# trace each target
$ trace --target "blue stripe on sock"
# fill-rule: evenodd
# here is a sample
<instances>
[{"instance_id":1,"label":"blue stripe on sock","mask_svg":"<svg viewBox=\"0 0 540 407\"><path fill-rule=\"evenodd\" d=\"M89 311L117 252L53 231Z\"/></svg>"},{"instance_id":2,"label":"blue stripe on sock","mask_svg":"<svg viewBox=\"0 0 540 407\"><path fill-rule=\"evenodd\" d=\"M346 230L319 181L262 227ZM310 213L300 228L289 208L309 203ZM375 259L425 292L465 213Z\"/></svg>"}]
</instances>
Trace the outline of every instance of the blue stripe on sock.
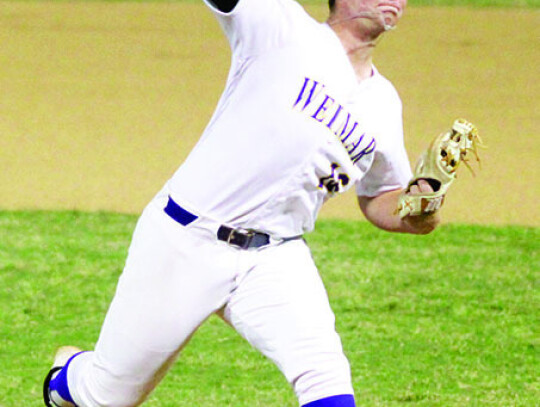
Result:
<instances>
[{"instance_id":1,"label":"blue stripe on sock","mask_svg":"<svg viewBox=\"0 0 540 407\"><path fill-rule=\"evenodd\" d=\"M337 395L326 398L314 401L304 405L303 407L355 407L355 401L353 395Z\"/></svg>"},{"instance_id":2,"label":"blue stripe on sock","mask_svg":"<svg viewBox=\"0 0 540 407\"><path fill-rule=\"evenodd\" d=\"M74 355L70 358L62 369L54 379L52 379L49 385L50 391L56 391L64 400L69 402L75 404L71 395L69 389L67 381L67 373L68 367L72 360L83 352L79 352Z\"/></svg>"}]
</instances>

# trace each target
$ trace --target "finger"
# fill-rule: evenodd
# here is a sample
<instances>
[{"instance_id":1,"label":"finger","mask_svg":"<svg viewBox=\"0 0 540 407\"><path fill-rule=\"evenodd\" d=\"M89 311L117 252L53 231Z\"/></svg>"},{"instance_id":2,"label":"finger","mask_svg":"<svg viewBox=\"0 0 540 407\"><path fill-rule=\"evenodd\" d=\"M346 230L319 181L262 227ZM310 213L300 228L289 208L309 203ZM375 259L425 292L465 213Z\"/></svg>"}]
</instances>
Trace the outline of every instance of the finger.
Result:
<instances>
[{"instance_id":1,"label":"finger","mask_svg":"<svg viewBox=\"0 0 540 407\"><path fill-rule=\"evenodd\" d=\"M433 190L430 184L424 179L420 179L417 183L419 191L422 193L429 193L433 192Z\"/></svg>"},{"instance_id":2,"label":"finger","mask_svg":"<svg viewBox=\"0 0 540 407\"><path fill-rule=\"evenodd\" d=\"M409 189L409 194L412 195L416 195L420 194L420 190L417 184L413 184Z\"/></svg>"}]
</instances>

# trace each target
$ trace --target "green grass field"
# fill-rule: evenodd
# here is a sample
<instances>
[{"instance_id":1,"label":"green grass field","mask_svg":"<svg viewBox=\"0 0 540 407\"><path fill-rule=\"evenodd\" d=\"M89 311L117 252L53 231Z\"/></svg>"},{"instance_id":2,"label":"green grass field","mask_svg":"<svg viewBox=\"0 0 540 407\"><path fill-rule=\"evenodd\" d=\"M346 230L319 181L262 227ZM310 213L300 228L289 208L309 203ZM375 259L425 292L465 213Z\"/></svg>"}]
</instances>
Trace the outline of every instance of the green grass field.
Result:
<instances>
[{"instance_id":1,"label":"green grass field","mask_svg":"<svg viewBox=\"0 0 540 407\"><path fill-rule=\"evenodd\" d=\"M539 297L538 293L540 232L537 228L448 225L428 236L405 236L380 232L365 222L321 221L316 231L307 237L329 293L345 348L351 363L359 406L537 406L540 399L539 366ZM52 354L59 344L73 344L86 348L93 347L123 264L136 217L118 214L63 212L0 212L0 349L2 372L0 379L0 407L39 406L42 377L48 369ZM297 405L292 392L275 367L256 352L225 324L215 317L203 325L170 373L148 402L148 406L256 406L279 407Z\"/></svg>"},{"instance_id":2,"label":"green grass field","mask_svg":"<svg viewBox=\"0 0 540 407\"><path fill-rule=\"evenodd\" d=\"M314 233L306 236L327 287L345 349L351 363L358 406L540 406L540 294L540 228L513 227L445 225L429 236L405 236L382 232L363 222L321 220ZM57 345L71 344L89 349L93 348L123 265L136 219L134 215L57 211L0 211L0 407L41 406L42 381ZM146 406L254 407L292 407L297 405L294 395L277 369L217 318L211 318L198 332ZM540 0L409 0L410 6L425 5L540 8ZM305 0L307 4L322 4L326 0Z\"/></svg>"}]
</instances>

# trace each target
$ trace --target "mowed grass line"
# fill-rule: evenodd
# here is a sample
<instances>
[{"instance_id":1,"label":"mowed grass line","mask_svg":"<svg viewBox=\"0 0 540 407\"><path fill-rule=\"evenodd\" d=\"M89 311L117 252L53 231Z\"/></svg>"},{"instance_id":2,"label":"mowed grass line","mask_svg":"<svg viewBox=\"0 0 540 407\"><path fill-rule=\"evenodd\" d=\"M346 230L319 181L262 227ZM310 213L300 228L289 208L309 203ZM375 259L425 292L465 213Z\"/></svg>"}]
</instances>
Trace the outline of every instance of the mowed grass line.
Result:
<instances>
[{"instance_id":1,"label":"mowed grass line","mask_svg":"<svg viewBox=\"0 0 540 407\"><path fill-rule=\"evenodd\" d=\"M318 223L317 230L307 237L324 280L337 318L337 326L351 363L359 406L387 406L410 405L437 406L537 406L540 395L538 378L539 356L539 298L538 294L540 234L537 228L447 225L428 236L403 236L378 231L367 223L325 220ZM1 407L39 406L41 402L41 382L57 346L68 343L92 349L121 271L136 220L135 216L103 213L53 212L0 212L0 358L3 373L0 377L0 403ZM218 318L211 318L195 336L167 377L148 402L148 406L296 406L295 399L285 380L273 365L252 349Z\"/></svg>"}]
</instances>

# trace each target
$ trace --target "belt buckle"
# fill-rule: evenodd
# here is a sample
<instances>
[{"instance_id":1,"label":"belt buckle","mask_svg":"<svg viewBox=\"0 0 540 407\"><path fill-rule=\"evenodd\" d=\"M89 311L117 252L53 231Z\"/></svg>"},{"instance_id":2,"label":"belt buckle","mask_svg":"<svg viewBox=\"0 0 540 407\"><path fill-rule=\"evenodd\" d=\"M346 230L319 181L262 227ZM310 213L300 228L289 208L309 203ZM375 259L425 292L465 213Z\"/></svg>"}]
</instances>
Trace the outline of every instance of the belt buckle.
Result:
<instances>
[{"instance_id":1,"label":"belt buckle","mask_svg":"<svg viewBox=\"0 0 540 407\"><path fill-rule=\"evenodd\" d=\"M248 249L255 235L255 231L251 230L241 229L232 229L227 239L227 243L231 245L235 245L243 249ZM237 242L233 242L236 236L243 237L245 238L245 241L241 243Z\"/></svg>"}]
</instances>

